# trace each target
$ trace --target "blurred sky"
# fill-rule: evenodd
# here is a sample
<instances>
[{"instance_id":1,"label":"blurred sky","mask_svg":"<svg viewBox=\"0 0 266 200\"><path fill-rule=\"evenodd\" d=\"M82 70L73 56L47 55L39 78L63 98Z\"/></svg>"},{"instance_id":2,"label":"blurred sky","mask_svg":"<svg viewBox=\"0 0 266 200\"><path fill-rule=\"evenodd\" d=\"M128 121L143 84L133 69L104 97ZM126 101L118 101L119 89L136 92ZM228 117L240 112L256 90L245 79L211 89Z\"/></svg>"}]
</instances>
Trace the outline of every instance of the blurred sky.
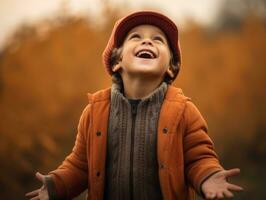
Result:
<instances>
[{"instance_id":1,"label":"blurred sky","mask_svg":"<svg viewBox=\"0 0 266 200\"><path fill-rule=\"evenodd\" d=\"M133 10L139 9L145 7L150 7L161 10L180 24L185 24L185 19L188 18L192 19L204 25L208 25L212 23L219 7L225 0L159 0L136 0L132 1L128 0L0 0L0 25L1 29L0 40L0 49L2 48L7 38L15 29L19 25L23 23L38 23L39 20L52 17L61 12L67 10L70 14L91 15L99 18L101 9L105 3L109 3L113 6L126 6Z\"/></svg>"}]
</instances>

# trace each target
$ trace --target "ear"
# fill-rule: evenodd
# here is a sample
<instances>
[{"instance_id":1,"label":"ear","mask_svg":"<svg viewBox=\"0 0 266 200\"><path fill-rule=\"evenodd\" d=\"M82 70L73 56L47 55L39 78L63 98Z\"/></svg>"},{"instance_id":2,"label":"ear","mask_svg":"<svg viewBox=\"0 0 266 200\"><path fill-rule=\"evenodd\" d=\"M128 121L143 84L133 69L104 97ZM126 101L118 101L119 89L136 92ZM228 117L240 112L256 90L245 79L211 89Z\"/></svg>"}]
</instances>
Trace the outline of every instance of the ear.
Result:
<instances>
[{"instance_id":1,"label":"ear","mask_svg":"<svg viewBox=\"0 0 266 200\"><path fill-rule=\"evenodd\" d=\"M120 68L121 70L121 67L120 62L118 63L117 64L113 66L112 71L115 72L117 72Z\"/></svg>"},{"instance_id":2,"label":"ear","mask_svg":"<svg viewBox=\"0 0 266 200\"><path fill-rule=\"evenodd\" d=\"M169 67L166 72L171 78L174 78L174 74L172 70L171 71L171 67Z\"/></svg>"}]
</instances>

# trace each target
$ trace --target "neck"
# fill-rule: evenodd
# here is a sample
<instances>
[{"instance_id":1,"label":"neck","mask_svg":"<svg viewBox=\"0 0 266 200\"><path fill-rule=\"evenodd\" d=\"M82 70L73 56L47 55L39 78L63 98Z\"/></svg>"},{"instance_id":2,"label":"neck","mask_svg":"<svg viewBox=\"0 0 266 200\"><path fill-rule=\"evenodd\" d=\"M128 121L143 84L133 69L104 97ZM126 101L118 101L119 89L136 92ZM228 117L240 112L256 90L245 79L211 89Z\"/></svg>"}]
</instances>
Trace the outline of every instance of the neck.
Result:
<instances>
[{"instance_id":1,"label":"neck","mask_svg":"<svg viewBox=\"0 0 266 200\"><path fill-rule=\"evenodd\" d=\"M133 78L125 76L122 77L123 81L124 89L124 94L126 98L131 99L140 99L144 98L148 96L161 84L162 80L160 79L154 80L142 78L136 77L138 78Z\"/></svg>"}]
</instances>

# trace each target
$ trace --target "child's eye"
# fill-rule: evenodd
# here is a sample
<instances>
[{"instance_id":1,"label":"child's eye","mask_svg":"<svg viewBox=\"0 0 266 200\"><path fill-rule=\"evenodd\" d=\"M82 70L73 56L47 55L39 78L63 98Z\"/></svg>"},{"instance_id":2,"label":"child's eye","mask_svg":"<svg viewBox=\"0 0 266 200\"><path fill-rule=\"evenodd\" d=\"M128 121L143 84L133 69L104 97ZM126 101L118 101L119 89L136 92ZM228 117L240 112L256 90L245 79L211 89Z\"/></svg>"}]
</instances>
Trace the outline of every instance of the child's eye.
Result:
<instances>
[{"instance_id":1,"label":"child's eye","mask_svg":"<svg viewBox=\"0 0 266 200\"><path fill-rule=\"evenodd\" d=\"M155 36L154 39L155 40L159 41L163 43L164 43L164 39L160 36Z\"/></svg>"},{"instance_id":2,"label":"child's eye","mask_svg":"<svg viewBox=\"0 0 266 200\"><path fill-rule=\"evenodd\" d=\"M133 34L128 38L131 39L138 38L139 40L140 36L140 35L136 33L134 34Z\"/></svg>"}]
</instances>

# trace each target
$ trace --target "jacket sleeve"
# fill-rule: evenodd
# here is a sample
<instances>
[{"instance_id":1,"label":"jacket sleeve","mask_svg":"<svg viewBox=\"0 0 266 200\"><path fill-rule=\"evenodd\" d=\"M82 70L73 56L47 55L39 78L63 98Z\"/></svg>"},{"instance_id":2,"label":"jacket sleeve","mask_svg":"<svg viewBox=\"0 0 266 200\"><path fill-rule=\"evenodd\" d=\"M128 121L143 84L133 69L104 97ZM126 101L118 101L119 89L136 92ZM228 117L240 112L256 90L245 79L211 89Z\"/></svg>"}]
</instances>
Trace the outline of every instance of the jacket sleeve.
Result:
<instances>
[{"instance_id":1,"label":"jacket sleeve","mask_svg":"<svg viewBox=\"0 0 266 200\"><path fill-rule=\"evenodd\" d=\"M71 153L67 156L61 165L55 170L50 172L49 175L52 179L53 184L55 187L55 191L56 195L51 195L57 197L53 199L71 199L79 194L85 190L88 186L88 170L87 155L86 151L87 147L87 139L86 130L89 128L90 112L91 109L89 104L83 111L79 121L75 143Z\"/></svg>"},{"instance_id":2,"label":"jacket sleeve","mask_svg":"<svg viewBox=\"0 0 266 200\"><path fill-rule=\"evenodd\" d=\"M199 111L196 107L191 101L187 101L185 110L184 111L185 128L184 137L184 154L186 175L188 180L192 185L197 192L197 193L202 195L201 188L202 183L210 176L215 173L223 169L223 167L219 164L218 157L214 150L214 145L207 133L207 126L206 122L203 118Z\"/></svg>"}]
</instances>

